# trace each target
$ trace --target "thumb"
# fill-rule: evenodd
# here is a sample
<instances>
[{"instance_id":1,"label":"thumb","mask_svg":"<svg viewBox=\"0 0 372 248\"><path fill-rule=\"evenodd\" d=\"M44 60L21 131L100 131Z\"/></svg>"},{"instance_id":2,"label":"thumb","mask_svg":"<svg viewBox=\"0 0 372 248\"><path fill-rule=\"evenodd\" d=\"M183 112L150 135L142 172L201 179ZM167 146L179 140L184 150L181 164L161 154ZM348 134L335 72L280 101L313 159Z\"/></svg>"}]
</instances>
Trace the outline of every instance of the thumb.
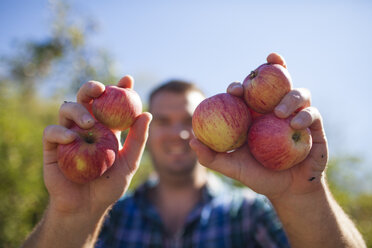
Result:
<instances>
[{"instance_id":1,"label":"thumb","mask_svg":"<svg viewBox=\"0 0 372 248\"><path fill-rule=\"evenodd\" d=\"M149 125L152 119L152 114L145 112L140 115L137 119L134 124L130 129L122 150L120 151L126 159L130 166L136 167L140 160L148 137L148 133Z\"/></svg>"},{"instance_id":2,"label":"thumb","mask_svg":"<svg viewBox=\"0 0 372 248\"><path fill-rule=\"evenodd\" d=\"M195 151L200 163L205 166L208 167L212 164L215 159L216 155L216 152L213 151L201 142L196 138L194 138L190 140L189 144L191 148Z\"/></svg>"},{"instance_id":3,"label":"thumb","mask_svg":"<svg viewBox=\"0 0 372 248\"><path fill-rule=\"evenodd\" d=\"M235 160L231 158L232 154L226 153L218 153L212 150L195 138L189 141L191 148L195 151L200 163L204 166L215 171L223 174L229 177L237 179L238 178L238 174L240 170L239 163L230 163Z\"/></svg>"}]
</instances>

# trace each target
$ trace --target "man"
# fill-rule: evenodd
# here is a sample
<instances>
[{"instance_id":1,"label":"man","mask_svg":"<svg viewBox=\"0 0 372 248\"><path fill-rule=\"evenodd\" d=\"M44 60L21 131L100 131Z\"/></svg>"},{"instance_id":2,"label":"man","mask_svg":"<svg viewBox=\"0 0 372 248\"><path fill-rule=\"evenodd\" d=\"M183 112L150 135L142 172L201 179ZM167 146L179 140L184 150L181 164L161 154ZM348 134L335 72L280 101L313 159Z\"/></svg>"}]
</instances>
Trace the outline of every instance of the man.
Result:
<instances>
[{"instance_id":1,"label":"man","mask_svg":"<svg viewBox=\"0 0 372 248\"><path fill-rule=\"evenodd\" d=\"M293 247L365 247L360 235L352 223L333 199L330 194L323 175L328 155L327 144L320 114L315 108L310 107L310 94L304 89L291 91L276 108L275 114L283 119L301 107L306 107L296 115L291 124L295 128L311 128L314 145L310 154L305 161L288 170L280 172L269 171L258 164L250 154L246 145L230 154L213 152L193 137L191 130L191 115L197 104L203 99L203 94L191 86L173 87L184 83L171 83L157 89L150 97L150 111L154 117L150 127L148 145L158 177L157 182L149 182L135 192L113 205L124 193L138 165L146 141L147 131L151 116L145 113L140 116L132 128L115 164L104 176L85 185L76 185L63 178L56 165L56 144L72 142L74 135L66 129L74 122L84 128L90 127L94 121L89 114L92 98L99 96L105 90L102 84L91 82L84 85L78 92L78 103L64 103L60 110L60 125L47 127L44 136L44 179L50 195L50 203L41 222L25 243L24 247L90 247L95 244L103 222L111 207L112 211L107 218L98 241L98 247L232 247L287 247L289 242ZM198 160L205 166L235 179L269 199L282 223L285 234L271 207L253 193L246 190L242 192L223 187L208 176L206 169L198 164ZM234 82L227 88L230 94L242 96L242 85ZM270 54L267 62L285 65L284 60L276 54ZM117 84L122 87L133 87L133 80L127 76Z\"/></svg>"},{"instance_id":2,"label":"man","mask_svg":"<svg viewBox=\"0 0 372 248\"><path fill-rule=\"evenodd\" d=\"M147 183L133 194L119 201L114 207L104 227L97 247L132 247L136 246L145 247L234 247L245 244L252 246L259 245L288 247L287 239L273 211L259 198L248 192L243 197L243 192L237 192L223 185L207 173L206 168L198 164L196 155L190 147L189 142L192 135L191 121L193 112L196 107L204 98L203 94L193 85L182 81L171 81L154 90L150 97L149 109L153 116L150 126L147 146L150 152L158 179Z\"/></svg>"}]
</instances>

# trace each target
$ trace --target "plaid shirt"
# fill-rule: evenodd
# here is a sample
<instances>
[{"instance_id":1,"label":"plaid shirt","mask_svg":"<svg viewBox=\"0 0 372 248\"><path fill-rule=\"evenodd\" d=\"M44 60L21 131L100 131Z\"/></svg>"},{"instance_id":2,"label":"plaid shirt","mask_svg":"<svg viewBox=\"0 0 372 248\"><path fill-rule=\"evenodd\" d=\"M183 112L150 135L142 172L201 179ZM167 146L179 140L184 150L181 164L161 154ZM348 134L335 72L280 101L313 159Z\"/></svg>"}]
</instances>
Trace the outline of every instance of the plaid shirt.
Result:
<instances>
[{"instance_id":1,"label":"plaid shirt","mask_svg":"<svg viewBox=\"0 0 372 248\"><path fill-rule=\"evenodd\" d=\"M146 196L150 188L154 186L154 182L148 181L132 194L128 194L117 202L114 206L105 222L97 243L96 248L137 247L211 247L215 248L224 247L263 247L267 248L276 247L289 247L289 243L279 220L269 202L263 197L247 189L239 189L212 177L203 189L201 200L188 215L181 232L173 236L167 236L163 224L156 209Z\"/></svg>"}]
</instances>

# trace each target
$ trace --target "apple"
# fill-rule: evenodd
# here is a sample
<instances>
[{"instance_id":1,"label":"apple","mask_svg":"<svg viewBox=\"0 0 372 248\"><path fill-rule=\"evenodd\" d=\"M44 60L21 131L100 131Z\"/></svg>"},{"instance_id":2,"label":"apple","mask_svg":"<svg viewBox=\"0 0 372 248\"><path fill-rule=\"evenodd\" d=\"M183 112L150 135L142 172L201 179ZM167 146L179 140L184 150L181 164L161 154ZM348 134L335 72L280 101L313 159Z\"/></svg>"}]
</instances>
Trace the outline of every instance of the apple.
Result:
<instances>
[{"instance_id":1,"label":"apple","mask_svg":"<svg viewBox=\"0 0 372 248\"><path fill-rule=\"evenodd\" d=\"M251 152L255 159L265 167L276 171L288 169L304 160L310 152L312 145L312 139L310 130L308 128L301 130L296 130L290 126L290 122L293 116L283 119L277 117L273 114L266 114L256 119L251 126L248 133L248 145Z\"/></svg>"},{"instance_id":2,"label":"apple","mask_svg":"<svg viewBox=\"0 0 372 248\"><path fill-rule=\"evenodd\" d=\"M70 129L75 132L76 132L77 136L74 141L68 144L59 144L57 149L58 165L64 176L73 182L83 184L95 179L102 175L104 172L112 166L116 158L118 151L118 140L112 131L100 123L96 122L92 128L88 129L83 129L74 124Z\"/></svg>"},{"instance_id":3,"label":"apple","mask_svg":"<svg viewBox=\"0 0 372 248\"><path fill-rule=\"evenodd\" d=\"M259 113L250 108L249 109L251 116L253 121L254 120L263 115L265 114Z\"/></svg>"},{"instance_id":4,"label":"apple","mask_svg":"<svg viewBox=\"0 0 372 248\"><path fill-rule=\"evenodd\" d=\"M221 93L208 98L202 101L195 110L192 119L192 126L196 138L213 150L217 152L227 152L236 149L245 143L247 135L248 129L251 123L251 118L249 110L243 99L226 93Z\"/></svg>"},{"instance_id":5,"label":"apple","mask_svg":"<svg viewBox=\"0 0 372 248\"><path fill-rule=\"evenodd\" d=\"M109 128L116 131L123 131L129 128L133 124L135 120L142 112L142 104L141 100L139 96L133 89L127 88L123 88L115 86L106 86L104 91L99 97L94 99L92 105L92 112L96 119L103 124Z\"/></svg>"},{"instance_id":6,"label":"apple","mask_svg":"<svg viewBox=\"0 0 372 248\"><path fill-rule=\"evenodd\" d=\"M291 77L287 69L282 66L278 64L268 64L268 63L260 66L246 77L243 82L244 98L248 106L255 111L259 113L267 113L272 112L284 96L291 90L292 86L292 82Z\"/></svg>"}]
</instances>

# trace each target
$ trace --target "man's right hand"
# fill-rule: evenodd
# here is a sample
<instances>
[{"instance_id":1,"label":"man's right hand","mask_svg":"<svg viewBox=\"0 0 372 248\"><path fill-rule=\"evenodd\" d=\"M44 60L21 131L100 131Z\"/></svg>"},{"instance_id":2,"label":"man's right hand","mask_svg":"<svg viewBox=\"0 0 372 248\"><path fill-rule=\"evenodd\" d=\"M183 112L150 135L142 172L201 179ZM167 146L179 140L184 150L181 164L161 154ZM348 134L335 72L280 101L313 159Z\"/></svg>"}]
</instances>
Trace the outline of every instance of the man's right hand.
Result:
<instances>
[{"instance_id":1,"label":"man's right hand","mask_svg":"<svg viewBox=\"0 0 372 248\"><path fill-rule=\"evenodd\" d=\"M56 247L93 247L104 219L105 214L110 208L125 192L128 187L133 175L138 168L148 135L148 129L152 116L148 113L144 113L139 116L131 128L124 144L120 149L114 164L100 177L86 184L77 184L66 179L58 167L57 150L58 145L72 142L78 136L68 128L74 123L84 129L92 127L95 121L90 112L93 99L101 95L105 88L102 83L91 81L81 87L77 96L77 102L64 102L59 111L59 125L52 125L45 128L43 137L44 179L50 198L50 202L43 218L21 247ZM120 79L118 87L133 88L133 80L129 75Z\"/></svg>"},{"instance_id":2,"label":"man's right hand","mask_svg":"<svg viewBox=\"0 0 372 248\"><path fill-rule=\"evenodd\" d=\"M50 204L49 208L61 213L76 214L86 213L89 214L100 214L105 212L107 208L122 196L128 187L132 177L139 165L144 148L148 133L148 126L152 116L148 113L144 113L139 116L134 124L131 128L125 143L118 153L118 156L113 166L100 177L86 184L77 184L72 182L65 178L58 167L57 156L57 148L59 144L66 144L71 142L76 138L76 134L69 130L70 126L75 123L82 128L87 129L94 125L95 120L90 113L92 100L104 92L104 85L98 82L90 81L82 86L79 91L77 97L77 102L65 102L61 107L59 111L59 125L48 126L44 131L43 141L44 167L44 180L50 196ZM133 88L133 78L126 76L119 81L118 87ZM118 137L120 133L116 133Z\"/></svg>"}]
</instances>

